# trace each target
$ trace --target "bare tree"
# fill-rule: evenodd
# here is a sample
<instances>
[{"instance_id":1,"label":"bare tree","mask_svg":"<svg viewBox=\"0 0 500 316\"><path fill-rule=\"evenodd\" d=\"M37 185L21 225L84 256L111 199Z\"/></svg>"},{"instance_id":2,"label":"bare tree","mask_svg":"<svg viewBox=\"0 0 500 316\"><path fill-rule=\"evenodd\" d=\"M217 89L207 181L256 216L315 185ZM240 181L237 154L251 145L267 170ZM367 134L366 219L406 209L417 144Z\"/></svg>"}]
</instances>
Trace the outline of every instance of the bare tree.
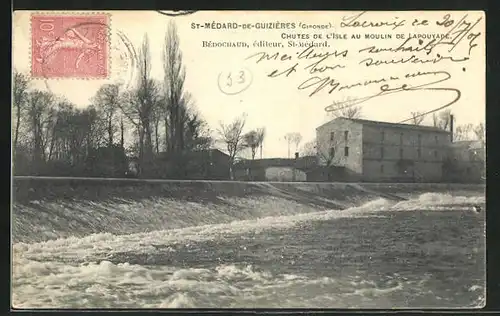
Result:
<instances>
[{"instance_id":1,"label":"bare tree","mask_svg":"<svg viewBox=\"0 0 500 316\"><path fill-rule=\"evenodd\" d=\"M441 129L446 130L449 128L451 120L451 111L450 109L446 109L439 112L438 113L434 112L432 117L433 119L433 126Z\"/></svg>"},{"instance_id":2,"label":"bare tree","mask_svg":"<svg viewBox=\"0 0 500 316\"><path fill-rule=\"evenodd\" d=\"M87 109L83 110L76 109L74 105L68 102L64 101L59 105L57 124L55 127L58 143L63 146L58 148L58 152L56 156L63 157L68 164L73 167L81 168L84 163L86 155L88 151L85 146L87 138L91 129L92 122ZM52 149L49 154L52 155Z\"/></svg>"},{"instance_id":3,"label":"bare tree","mask_svg":"<svg viewBox=\"0 0 500 316\"><path fill-rule=\"evenodd\" d=\"M256 152L260 144L259 143L259 139L257 131L252 130L244 135L244 143L246 147L250 149L251 153L252 160L256 159L255 158Z\"/></svg>"},{"instance_id":4,"label":"bare tree","mask_svg":"<svg viewBox=\"0 0 500 316\"><path fill-rule=\"evenodd\" d=\"M150 77L151 65L150 47L148 37L149 36L145 35L143 43L139 53L140 55L139 69L140 79L139 88L137 92L137 97L139 108L139 112L144 135L144 160L149 162L152 158L153 151L152 142L152 128L151 123L154 110L159 98L159 93L158 84Z\"/></svg>"},{"instance_id":5,"label":"bare tree","mask_svg":"<svg viewBox=\"0 0 500 316\"><path fill-rule=\"evenodd\" d=\"M49 148L49 152L48 159L50 159L70 161L70 137L69 137L72 127L70 124L74 109L74 106L66 100L60 99L57 103L57 112L55 116L55 120L54 124L51 124L51 136Z\"/></svg>"},{"instance_id":6,"label":"bare tree","mask_svg":"<svg viewBox=\"0 0 500 316\"><path fill-rule=\"evenodd\" d=\"M485 126L485 125L482 121L481 123L476 126L475 126L473 131L477 140L478 140L482 143L483 147L486 145L485 142L486 133Z\"/></svg>"},{"instance_id":7,"label":"bare tree","mask_svg":"<svg viewBox=\"0 0 500 316\"><path fill-rule=\"evenodd\" d=\"M250 149L252 162L254 160L257 152L257 150L260 146L261 152L261 158L262 156L262 143L264 139L265 128L259 128L259 129L253 130L243 135L244 146L249 149ZM252 163L248 169L250 180L251 179L253 179L252 173L252 169L253 165Z\"/></svg>"},{"instance_id":8,"label":"bare tree","mask_svg":"<svg viewBox=\"0 0 500 316\"><path fill-rule=\"evenodd\" d=\"M163 111L160 100L158 100L153 108L152 113L152 130L154 138L154 145L153 143L154 150L157 155L160 151L160 132L161 120L163 116Z\"/></svg>"},{"instance_id":9,"label":"bare tree","mask_svg":"<svg viewBox=\"0 0 500 316\"><path fill-rule=\"evenodd\" d=\"M124 145L124 127L123 116L121 116L120 119L120 146L121 148L125 148Z\"/></svg>"},{"instance_id":10,"label":"bare tree","mask_svg":"<svg viewBox=\"0 0 500 316\"><path fill-rule=\"evenodd\" d=\"M298 152L299 144L301 143L302 139L302 135L299 133L295 133L294 141L296 148L295 148L297 153Z\"/></svg>"},{"instance_id":11,"label":"bare tree","mask_svg":"<svg viewBox=\"0 0 500 316\"><path fill-rule=\"evenodd\" d=\"M46 145L44 136L46 135L47 125L51 119L54 97L51 93L35 90L28 94L29 105L28 110L28 116L31 123L31 127L33 144L33 162L35 167L40 167L40 163L45 160L45 145Z\"/></svg>"},{"instance_id":12,"label":"bare tree","mask_svg":"<svg viewBox=\"0 0 500 316\"><path fill-rule=\"evenodd\" d=\"M79 176L91 173L96 170L101 170L110 164L108 151L99 151L100 147L109 141L109 120L117 121L105 116L107 102L103 98L94 100L100 100L102 107L98 110L92 105L85 109L78 109L70 102L49 92L43 91L26 89L23 97L25 103L20 111L21 133L18 140L23 143L20 154L16 159L16 174L33 174L68 175ZM117 160L111 163L115 168ZM115 113L114 118L119 118ZM117 156L113 154L113 159ZM122 161L126 160L122 157ZM121 164L118 168L122 168Z\"/></svg>"},{"instance_id":13,"label":"bare tree","mask_svg":"<svg viewBox=\"0 0 500 316\"><path fill-rule=\"evenodd\" d=\"M411 112L411 123L415 125L421 125L425 118L425 114L421 112Z\"/></svg>"},{"instance_id":14,"label":"bare tree","mask_svg":"<svg viewBox=\"0 0 500 316\"><path fill-rule=\"evenodd\" d=\"M133 125L138 136L139 171L141 174L145 166L150 166L153 156L152 127L154 110L160 100L159 85L150 75L151 67L150 47L148 37L145 35L139 54L139 60L138 64L139 76L137 86L131 91L125 91L121 97L120 108L124 116L128 118Z\"/></svg>"},{"instance_id":15,"label":"bare tree","mask_svg":"<svg viewBox=\"0 0 500 316\"><path fill-rule=\"evenodd\" d=\"M471 140L473 135L474 130L474 126L471 124L464 124L456 127L454 132L453 135L454 141Z\"/></svg>"},{"instance_id":16,"label":"bare tree","mask_svg":"<svg viewBox=\"0 0 500 316\"><path fill-rule=\"evenodd\" d=\"M186 116L186 120L185 137L184 135L185 148L188 150L206 150L210 148L213 144L213 139L211 135L211 132L207 124L196 111L192 108L190 108Z\"/></svg>"},{"instance_id":17,"label":"bare tree","mask_svg":"<svg viewBox=\"0 0 500 316\"><path fill-rule=\"evenodd\" d=\"M184 127L182 114L183 110L183 102L184 106L187 100L183 94L183 90L186 73L182 63L182 53L179 46L180 42L175 22L171 21L168 26L168 30L165 36L165 45L163 53L164 81L164 92L165 96L163 100L165 127L165 140L167 147L172 151L176 151L183 148L181 137L184 133L183 128Z\"/></svg>"},{"instance_id":18,"label":"bare tree","mask_svg":"<svg viewBox=\"0 0 500 316\"><path fill-rule=\"evenodd\" d=\"M106 84L100 87L93 99L94 103L101 114L102 114L106 124L107 133L108 147L111 147L114 143L114 136L117 130L117 126L115 118L117 117L117 111L119 107L120 99L120 86L117 84Z\"/></svg>"},{"instance_id":19,"label":"bare tree","mask_svg":"<svg viewBox=\"0 0 500 316\"><path fill-rule=\"evenodd\" d=\"M359 106L349 106L351 107L347 107L339 111L335 112L337 117L343 117L353 119L361 118L362 116L362 108Z\"/></svg>"},{"instance_id":20,"label":"bare tree","mask_svg":"<svg viewBox=\"0 0 500 316\"><path fill-rule=\"evenodd\" d=\"M343 146L343 141L338 137L330 137L330 138L321 140L319 139L315 139L304 144L302 148L302 157L311 156L316 157L318 162L329 170L333 166L339 165L342 160L344 155ZM328 180L332 180L331 179L332 174L328 170Z\"/></svg>"},{"instance_id":21,"label":"bare tree","mask_svg":"<svg viewBox=\"0 0 500 316\"><path fill-rule=\"evenodd\" d=\"M353 119L361 118L362 116L362 110L361 106L357 106L353 105L349 98L346 98L344 101L340 102L334 102L328 111L329 114L335 118L337 117L341 117Z\"/></svg>"},{"instance_id":22,"label":"bare tree","mask_svg":"<svg viewBox=\"0 0 500 316\"><path fill-rule=\"evenodd\" d=\"M295 133L287 133L284 138L287 142L288 146L288 158L290 158L291 157L290 152L290 147L292 143L295 144L296 150L297 151L298 151L298 147L302 139L302 137L300 133Z\"/></svg>"},{"instance_id":23,"label":"bare tree","mask_svg":"<svg viewBox=\"0 0 500 316\"><path fill-rule=\"evenodd\" d=\"M341 143L337 136L336 138L323 142L317 141L316 146L319 159L328 167L332 166L336 164L340 161L342 153L340 152L341 147Z\"/></svg>"},{"instance_id":24,"label":"bare tree","mask_svg":"<svg viewBox=\"0 0 500 316\"><path fill-rule=\"evenodd\" d=\"M287 142L287 146L288 150L287 158L290 158L290 149L291 145L294 141L295 136L294 133L290 132L291 133L287 133L284 137L285 141Z\"/></svg>"},{"instance_id":25,"label":"bare tree","mask_svg":"<svg viewBox=\"0 0 500 316\"><path fill-rule=\"evenodd\" d=\"M307 142L302 146L301 152L301 156L317 156L317 146L316 140L311 141Z\"/></svg>"},{"instance_id":26,"label":"bare tree","mask_svg":"<svg viewBox=\"0 0 500 316\"><path fill-rule=\"evenodd\" d=\"M52 119L46 127L47 131L46 141L48 149L47 161L56 161L63 162L70 166L82 167L85 158L93 148L99 146L99 142L105 137L105 129L101 129L103 121L98 119L97 111L91 106L83 110L76 109L75 105L64 99L59 99L53 111Z\"/></svg>"},{"instance_id":27,"label":"bare tree","mask_svg":"<svg viewBox=\"0 0 500 316\"><path fill-rule=\"evenodd\" d=\"M229 157L229 170L231 179L234 179L233 167L235 160L237 154L242 151L245 147L243 135L243 129L245 125L246 120L245 116L236 118L232 123L226 125L221 122L219 127L218 132L220 136L220 140L225 144Z\"/></svg>"},{"instance_id":28,"label":"bare tree","mask_svg":"<svg viewBox=\"0 0 500 316\"><path fill-rule=\"evenodd\" d=\"M345 131L339 130L333 130L328 133L324 133L318 134L318 137L316 139L316 149L317 157L321 165L328 167L333 166L341 165L344 161L345 157L349 154L348 151L349 149L345 139Z\"/></svg>"},{"instance_id":29,"label":"bare tree","mask_svg":"<svg viewBox=\"0 0 500 316\"><path fill-rule=\"evenodd\" d=\"M89 124L89 133L87 139L87 146L88 150L101 147L106 143L105 134L106 127L101 118L101 115L97 109L94 105L89 105L86 111L88 116ZM121 133L121 141L120 143L124 142L124 127ZM123 125L123 115L120 115L120 124ZM123 148L123 144L121 147Z\"/></svg>"},{"instance_id":30,"label":"bare tree","mask_svg":"<svg viewBox=\"0 0 500 316\"><path fill-rule=\"evenodd\" d=\"M16 122L14 135L13 146L13 152L15 156L19 136L19 132L21 121L21 111L26 105L27 98L28 94L28 86L29 82L27 76L16 71L14 72L13 95L13 104L15 108L16 112Z\"/></svg>"},{"instance_id":31,"label":"bare tree","mask_svg":"<svg viewBox=\"0 0 500 316\"><path fill-rule=\"evenodd\" d=\"M265 137L265 128L261 127L263 128L259 128L255 131L257 131L257 139L259 144L260 150L260 157L262 160L263 156L263 144Z\"/></svg>"},{"instance_id":32,"label":"bare tree","mask_svg":"<svg viewBox=\"0 0 500 316\"><path fill-rule=\"evenodd\" d=\"M176 138L177 150L180 151L184 150L186 146L186 140L185 138L187 125L190 119L190 111L191 113L194 106L194 102L191 93L187 92L184 92L181 98L178 106L177 111L176 132Z\"/></svg>"}]
</instances>

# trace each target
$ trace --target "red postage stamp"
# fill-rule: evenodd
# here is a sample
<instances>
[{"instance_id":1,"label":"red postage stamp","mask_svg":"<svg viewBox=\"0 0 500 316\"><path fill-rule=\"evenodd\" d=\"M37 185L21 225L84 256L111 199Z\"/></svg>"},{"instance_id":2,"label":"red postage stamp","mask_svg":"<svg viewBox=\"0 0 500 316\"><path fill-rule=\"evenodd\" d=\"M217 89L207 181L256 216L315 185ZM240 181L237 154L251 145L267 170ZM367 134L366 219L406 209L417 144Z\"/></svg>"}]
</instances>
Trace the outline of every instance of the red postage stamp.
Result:
<instances>
[{"instance_id":1,"label":"red postage stamp","mask_svg":"<svg viewBox=\"0 0 500 316\"><path fill-rule=\"evenodd\" d=\"M92 79L107 78L109 71L109 64L108 60L109 52L109 16L105 14L60 14L56 15L32 14L31 19L31 76L37 78L75 78Z\"/></svg>"}]
</instances>

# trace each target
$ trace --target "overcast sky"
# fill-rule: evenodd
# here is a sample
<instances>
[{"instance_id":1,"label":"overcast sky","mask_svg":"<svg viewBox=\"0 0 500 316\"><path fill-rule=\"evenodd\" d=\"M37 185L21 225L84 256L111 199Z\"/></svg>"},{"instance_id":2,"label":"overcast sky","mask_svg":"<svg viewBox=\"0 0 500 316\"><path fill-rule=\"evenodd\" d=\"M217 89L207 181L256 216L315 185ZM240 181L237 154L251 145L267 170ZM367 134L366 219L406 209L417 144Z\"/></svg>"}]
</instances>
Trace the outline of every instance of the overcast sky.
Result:
<instances>
[{"instance_id":1,"label":"overcast sky","mask_svg":"<svg viewBox=\"0 0 500 316\"><path fill-rule=\"evenodd\" d=\"M392 31L390 27L372 28L339 28L340 20L356 14L343 12L280 13L272 12L197 12L197 13L176 18L187 75L185 89L191 93L196 103L197 108L212 129L216 129L220 121L228 123L243 113L247 113L246 130L265 126L267 133L264 148L264 157L287 157L287 144L283 137L287 132L300 132L303 137L302 144L314 138L315 128L328 120L324 107L336 101L376 94L381 84L355 89L346 89L328 94L327 87L312 97L307 96L312 90L297 90L298 85L313 75L302 68L312 62L301 60L296 72L287 77L270 78L266 75L276 69L283 71L295 64L295 59L282 62L263 61L257 64L255 59L244 60L250 55L260 52L287 54L295 57L303 48L286 48L287 40L281 39L282 33L293 34L308 34L307 30L221 30L191 29L191 23L232 22L244 23L267 22L325 24L332 23L336 28L316 32L325 36L334 32L347 34L349 39L353 33L361 33L362 39L330 40L330 48L317 48L316 52L350 51L346 57L330 57L322 65L340 64L345 67L316 74L322 77L329 77L343 84L351 84L393 76L403 77L407 73L434 71L447 71L452 76L449 80L432 87L460 89L461 98L451 106L456 118L456 124L477 123L484 121L485 111L485 59L484 18L468 33L452 52L448 52L450 45L436 48L430 55L415 53L420 58L435 58L438 54L459 59L467 56L469 60L462 62L442 61L438 63L416 64L409 63L367 67L359 64L364 58L374 57L386 60L408 58L412 54L407 52L374 54L358 53L360 49L374 45L381 47L396 47L403 41L395 39L395 34L419 33L427 36L446 33L451 27L437 26L434 21L442 19L446 12L420 13L369 13L360 17L359 21L408 21L407 25ZM130 70L120 58L126 55L126 47L118 41L117 32L123 32L137 50L145 33L149 36L151 46L153 67L152 75L159 79L163 78L161 57L164 44L164 37L170 18L156 12L136 11L111 12L111 78L104 80L37 80L32 83L33 87L50 90L65 97L80 107L87 107L100 84L126 80ZM409 117L412 111L424 112L446 104L455 98L456 93L452 91L426 91L421 90L393 94L375 98L363 103L363 118L393 122L398 122ZM13 65L17 70L29 73L30 65L30 25L28 12L17 12L14 18L13 40ZM222 93L218 87L218 76L233 70L237 73L242 68L254 78L248 88L239 94L229 95ZM250 48L202 48L202 41L245 41ZM285 48L253 48L253 42L263 40L285 43ZM363 40L365 32L384 35L392 34L394 39ZM429 26L416 28L410 25L414 18L430 20ZM470 12L465 20L472 24L482 17L481 12ZM419 79L413 82L425 83L445 76L439 75ZM463 17L462 13L451 12L451 17L456 21ZM482 32L471 44L469 35ZM389 83L394 87L399 86L395 81ZM473 44L477 44L469 53L469 48Z\"/></svg>"}]
</instances>

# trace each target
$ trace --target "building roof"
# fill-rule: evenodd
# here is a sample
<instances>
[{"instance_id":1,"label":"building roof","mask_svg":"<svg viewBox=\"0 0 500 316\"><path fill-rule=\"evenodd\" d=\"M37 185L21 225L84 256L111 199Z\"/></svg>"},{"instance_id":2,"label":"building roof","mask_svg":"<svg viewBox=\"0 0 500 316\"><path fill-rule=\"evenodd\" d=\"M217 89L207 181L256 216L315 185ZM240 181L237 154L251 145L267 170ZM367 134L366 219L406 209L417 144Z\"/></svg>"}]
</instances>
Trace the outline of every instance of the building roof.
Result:
<instances>
[{"instance_id":1,"label":"building roof","mask_svg":"<svg viewBox=\"0 0 500 316\"><path fill-rule=\"evenodd\" d=\"M436 127L423 125L396 123L369 120L361 119L356 119L350 118L340 117L334 119L319 126L317 129L327 125L336 120L347 120L364 125L368 125L380 127L393 128L399 128L415 130L419 130L432 132L443 133L449 133L451 132Z\"/></svg>"},{"instance_id":2,"label":"building roof","mask_svg":"<svg viewBox=\"0 0 500 316\"><path fill-rule=\"evenodd\" d=\"M203 152L215 153L225 156L228 156L229 158L229 155L221 150L216 148L211 148L213 149L203 150L199 150Z\"/></svg>"}]
</instances>

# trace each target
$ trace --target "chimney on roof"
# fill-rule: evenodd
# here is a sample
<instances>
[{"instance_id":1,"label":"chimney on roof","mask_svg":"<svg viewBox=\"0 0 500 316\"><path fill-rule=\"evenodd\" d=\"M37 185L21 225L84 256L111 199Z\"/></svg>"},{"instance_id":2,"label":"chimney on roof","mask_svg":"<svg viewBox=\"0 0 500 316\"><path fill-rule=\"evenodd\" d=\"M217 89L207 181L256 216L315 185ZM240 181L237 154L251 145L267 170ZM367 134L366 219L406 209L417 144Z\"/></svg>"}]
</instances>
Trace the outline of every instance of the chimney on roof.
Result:
<instances>
[{"instance_id":1,"label":"chimney on roof","mask_svg":"<svg viewBox=\"0 0 500 316\"><path fill-rule=\"evenodd\" d=\"M298 159L299 157L299 153L297 152L295 152L295 159Z\"/></svg>"},{"instance_id":2,"label":"chimney on roof","mask_svg":"<svg viewBox=\"0 0 500 316\"><path fill-rule=\"evenodd\" d=\"M452 143L454 140L454 117L451 113L450 116L450 139Z\"/></svg>"}]
</instances>

